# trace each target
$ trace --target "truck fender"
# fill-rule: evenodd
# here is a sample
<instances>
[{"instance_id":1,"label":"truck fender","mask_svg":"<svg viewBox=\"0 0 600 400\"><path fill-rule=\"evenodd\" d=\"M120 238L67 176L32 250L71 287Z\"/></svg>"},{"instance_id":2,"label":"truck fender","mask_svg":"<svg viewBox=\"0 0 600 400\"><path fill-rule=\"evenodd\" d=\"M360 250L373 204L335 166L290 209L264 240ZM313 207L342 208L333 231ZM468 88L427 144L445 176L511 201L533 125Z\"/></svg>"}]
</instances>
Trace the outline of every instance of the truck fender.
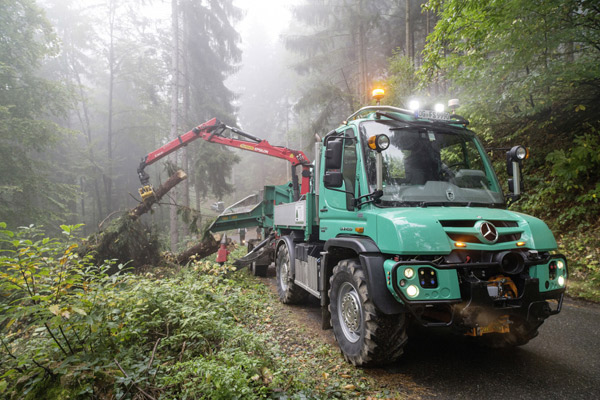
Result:
<instances>
[{"instance_id":1,"label":"truck fender","mask_svg":"<svg viewBox=\"0 0 600 400\"><path fill-rule=\"evenodd\" d=\"M367 237L352 237L338 237L330 239L325 243L324 249L328 254L330 249L341 248L349 249L356 253L365 272L369 293L376 307L385 314L397 314L404 311L404 306L396 300L387 288L386 280L383 265L385 258L374 241Z\"/></svg>"}]
</instances>

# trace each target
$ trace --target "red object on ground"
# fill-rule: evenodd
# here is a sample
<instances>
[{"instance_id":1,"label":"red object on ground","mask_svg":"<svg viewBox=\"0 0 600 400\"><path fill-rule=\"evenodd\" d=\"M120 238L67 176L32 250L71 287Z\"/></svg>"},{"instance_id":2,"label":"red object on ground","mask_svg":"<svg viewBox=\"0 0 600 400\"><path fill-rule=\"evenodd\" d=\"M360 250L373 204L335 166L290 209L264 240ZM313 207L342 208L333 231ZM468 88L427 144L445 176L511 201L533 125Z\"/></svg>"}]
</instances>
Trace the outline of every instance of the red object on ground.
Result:
<instances>
[{"instance_id":1,"label":"red object on ground","mask_svg":"<svg viewBox=\"0 0 600 400\"><path fill-rule=\"evenodd\" d=\"M227 248L227 244L226 235L224 235L220 243L220 245L219 249L217 253L216 262L219 263L225 263L228 259L229 251Z\"/></svg>"}]
</instances>

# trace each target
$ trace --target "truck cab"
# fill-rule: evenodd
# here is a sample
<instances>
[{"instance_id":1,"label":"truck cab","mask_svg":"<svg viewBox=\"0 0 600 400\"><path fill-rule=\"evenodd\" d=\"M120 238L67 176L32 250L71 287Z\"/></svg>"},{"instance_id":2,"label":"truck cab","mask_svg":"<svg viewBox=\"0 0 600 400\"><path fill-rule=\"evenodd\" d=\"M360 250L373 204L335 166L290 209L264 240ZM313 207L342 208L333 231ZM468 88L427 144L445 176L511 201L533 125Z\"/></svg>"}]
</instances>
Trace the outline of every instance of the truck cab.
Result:
<instances>
[{"instance_id":1,"label":"truck cab","mask_svg":"<svg viewBox=\"0 0 600 400\"><path fill-rule=\"evenodd\" d=\"M515 199L520 193L520 166L527 153L523 147L516 147L507 152L507 169L513 175L511 195L505 196L484 147L464 118L441 112L415 111L386 106L362 108L317 143L310 190L298 201L275 206L274 230L278 233L275 258L279 296L284 303L299 303L309 294L321 299L324 327L331 326L345 358L355 365L366 366L392 362L400 356L407 340L406 327L411 322L427 327L442 326L493 347L521 346L537 335L537 330L546 318L560 311L567 278L567 261L563 255L553 253L558 246L548 226L539 219L507 209L507 199Z\"/></svg>"}]
</instances>

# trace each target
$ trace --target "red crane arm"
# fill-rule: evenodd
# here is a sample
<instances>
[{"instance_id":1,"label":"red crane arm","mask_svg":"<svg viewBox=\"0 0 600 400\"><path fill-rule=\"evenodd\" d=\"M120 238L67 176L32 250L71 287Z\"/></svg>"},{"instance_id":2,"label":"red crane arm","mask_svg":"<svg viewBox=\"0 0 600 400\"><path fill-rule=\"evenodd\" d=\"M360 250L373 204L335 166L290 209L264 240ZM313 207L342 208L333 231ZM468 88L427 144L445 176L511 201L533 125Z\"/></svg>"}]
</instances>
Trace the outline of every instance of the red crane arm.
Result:
<instances>
[{"instance_id":1,"label":"red crane arm","mask_svg":"<svg viewBox=\"0 0 600 400\"><path fill-rule=\"evenodd\" d=\"M149 177L144 170L145 167L161 159L185 146L196 139L200 138L206 141L254 152L286 160L293 166L302 165L303 169L302 177L301 194L307 193L310 185L309 174L309 168L310 162L307 156L301 151L293 150L283 147L271 145L268 141L259 138L235 128L226 126L215 118L206 122L179 136L175 139L148 154L142 161L138 169L138 175L143 185L148 185ZM250 140L235 139L222 136L222 133L228 129L241 136L245 137Z\"/></svg>"}]
</instances>

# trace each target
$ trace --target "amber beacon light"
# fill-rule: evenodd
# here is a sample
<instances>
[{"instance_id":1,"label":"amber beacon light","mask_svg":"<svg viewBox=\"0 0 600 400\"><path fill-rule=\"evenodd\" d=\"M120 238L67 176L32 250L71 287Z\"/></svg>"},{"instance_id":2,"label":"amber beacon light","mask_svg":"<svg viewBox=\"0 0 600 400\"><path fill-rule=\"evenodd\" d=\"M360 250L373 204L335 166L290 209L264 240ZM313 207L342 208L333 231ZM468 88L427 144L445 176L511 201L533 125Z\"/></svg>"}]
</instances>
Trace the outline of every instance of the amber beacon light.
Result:
<instances>
[{"instance_id":1,"label":"amber beacon light","mask_svg":"<svg viewBox=\"0 0 600 400\"><path fill-rule=\"evenodd\" d=\"M385 92L384 89L378 88L377 88L372 91L372 96L376 101L379 106L379 104L381 99L385 96Z\"/></svg>"}]
</instances>

